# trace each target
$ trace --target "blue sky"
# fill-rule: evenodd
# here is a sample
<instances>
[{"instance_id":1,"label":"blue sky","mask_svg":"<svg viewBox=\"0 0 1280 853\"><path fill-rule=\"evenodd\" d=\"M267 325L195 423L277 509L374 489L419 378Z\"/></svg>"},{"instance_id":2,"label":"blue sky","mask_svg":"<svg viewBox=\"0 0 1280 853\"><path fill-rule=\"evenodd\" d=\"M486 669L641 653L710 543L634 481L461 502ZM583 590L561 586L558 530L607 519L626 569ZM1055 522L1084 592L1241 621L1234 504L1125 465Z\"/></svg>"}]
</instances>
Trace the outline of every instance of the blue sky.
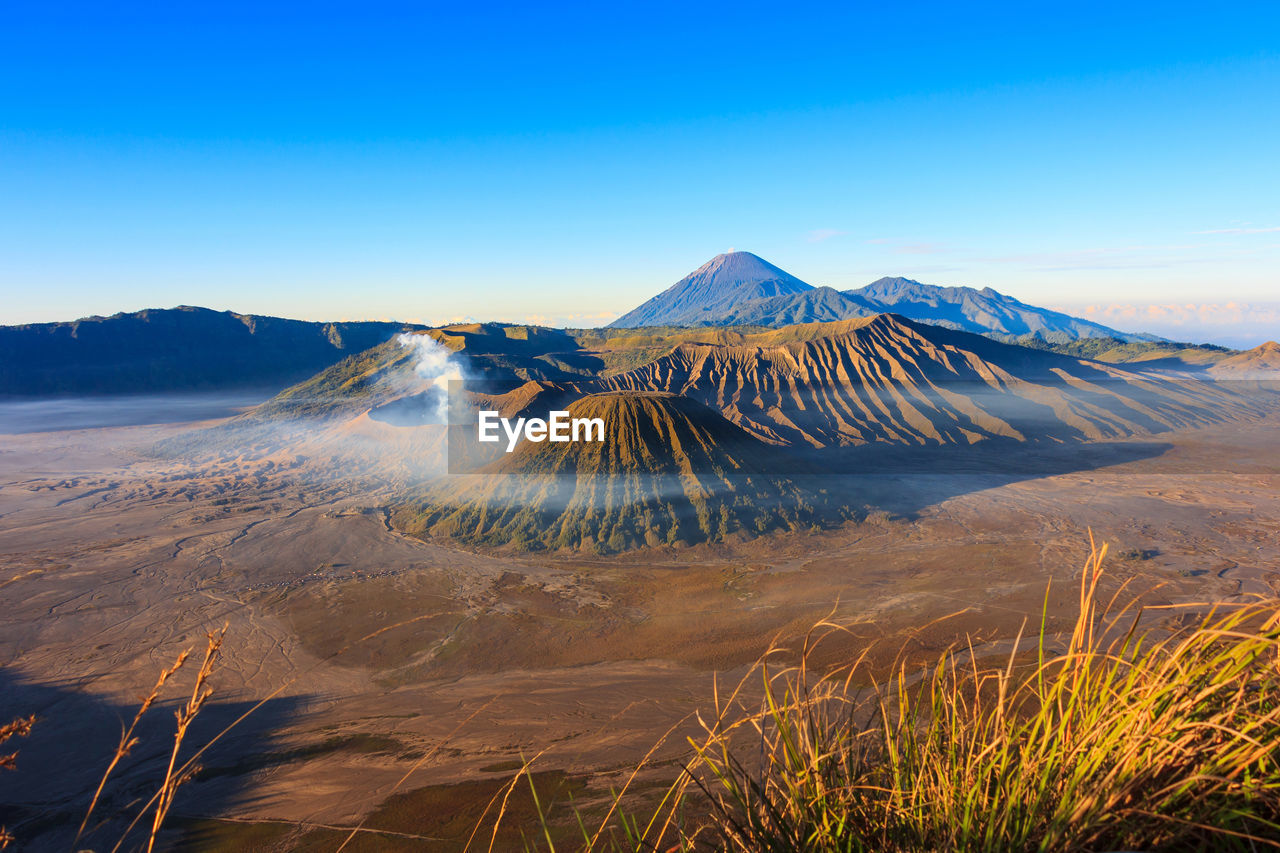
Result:
<instances>
[{"instance_id":1,"label":"blue sky","mask_svg":"<svg viewBox=\"0 0 1280 853\"><path fill-rule=\"evenodd\" d=\"M883 275L995 288L1032 303L1061 307L1128 329L1240 344L1280 337L1280 12L1278 4L874 4L589 4L68 4L23 2L6 6L0 28L0 324L185 304L313 319L392 318L436 323L463 317L595 325L633 307L722 250L749 249L812 283L854 288Z\"/></svg>"}]
</instances>

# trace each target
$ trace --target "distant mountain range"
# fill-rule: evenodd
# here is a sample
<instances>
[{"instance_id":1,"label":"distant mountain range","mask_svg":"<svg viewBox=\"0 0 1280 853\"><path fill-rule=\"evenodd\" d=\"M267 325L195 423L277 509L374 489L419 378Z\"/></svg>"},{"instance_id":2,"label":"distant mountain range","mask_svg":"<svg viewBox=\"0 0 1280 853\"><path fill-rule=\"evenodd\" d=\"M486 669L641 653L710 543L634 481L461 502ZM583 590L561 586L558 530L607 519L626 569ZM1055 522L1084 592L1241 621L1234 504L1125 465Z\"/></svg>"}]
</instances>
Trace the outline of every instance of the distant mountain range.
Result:
<instances>
[{"instance_id":1,"label":"distant mountain range","mask_svg":"<svg viewBox=\"0 0 1280 853\"><path fill-rule=\"evenodd\" d=\"M924 323L1006 339L1035 335L1051 343L1084 338L1113 338L1125 341L1158 340L1157 336L1124 332L1066 314L1026 304L991 289L929 285L901 277L882 278L862 288L840 291L827 287L814 287L747 251L719 255L660 294L614 321L609 327L748 325L777 327L799 323L836 321L893 312Z\"/></svg>"},{"instance_id":2,"label":"distant mountain range","mask_svg":"<svg viewBox=\"0 0 1280 853\"><path fill-rule=\"evenodd\" d=\"M350 355L382 343L400 331L424 327L385 322L309 322L182 306L61 322L0 327L0 396L29 396L140 393L281 386L297 382Z\"/></svg>"},{"instance_id":3,"label":"distant mountain range","mask_svg":"<svg viewBox=\"0 0 1280 853\"><path fill-rule=\"evenodd\" d=\"M776 328L851 320L891 313L936 327L976 333L1005 342L1107 361L1144 361L1144 368L1203 371L1230 353L1222 348L1177 345L1149 335L1132 334L1024 303L992 290L928 285L903 278L885 278L853 291L814 287L749 252L736 252L716 257L661 294L602 329L561 330L496 323L456 325L434 329L431 336L451 350L464 350L474 376L564 382L609 375L659 359L681 343L735 345L759 327ZM61 322L0 327L0 398L282 388L314 376L313 383L293 389L292 407L330 378L320 372L387 342L403 331L423 331L429 327L389 322L310 322L182 306ZM1267 374L1275 355L1263 353L1254 369L1241 362L1234 375Z\"/></svg>"},{"instance_id":4,"label":"distant mountain range","mask_svg":"<svg viewBox=\"0 0 1280 853\"><path fill-rule=\"evenodd\" d=\"M1205 425L1250 414L1234 396L1215 390L1212 383L1183 381L1183 375L1144 370L1145 362L1117 365L1007 343L890 314L836 322L800 324L772 330L698 328L656 335L621 330L579 337L537 327L496 324L460 324L420 332L446 347L465 375L484 387L488 405L508 416L537 416L587 395L606 393L676 393L696 400L764 442L803 448L882 443L916 446L966 445L988 439L1075 441L1140 436L1191 425ZM369 411L375 419L412 427L402 416L429 387L414 372L413 350L391 341L333 365L260 406L243 419L277 421L304 418L335 423ZM1239 355L1241 366L1265 367L1275 344Z\"/></svg>"}]
</instances>

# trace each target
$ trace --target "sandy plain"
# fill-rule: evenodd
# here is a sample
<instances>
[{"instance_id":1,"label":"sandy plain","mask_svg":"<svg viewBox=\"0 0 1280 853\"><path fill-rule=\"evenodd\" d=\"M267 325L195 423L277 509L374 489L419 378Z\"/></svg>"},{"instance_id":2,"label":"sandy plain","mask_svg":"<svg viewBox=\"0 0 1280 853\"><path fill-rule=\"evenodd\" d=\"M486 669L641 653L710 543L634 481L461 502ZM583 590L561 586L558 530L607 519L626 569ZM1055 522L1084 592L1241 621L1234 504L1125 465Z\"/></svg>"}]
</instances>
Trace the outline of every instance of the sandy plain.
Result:
<instances>
[{"instance_id":1,"label":"sandy plain","mask_svg":"<svg viewBox=\"0 0 1280 853\"><path fill-rule=\"evenodd\" d=\"M1030 454L1024 459L980 457L933 472L840 474L878 512L830 530L781 534L735 544L638 551L611 558L471 551L402 536L388 525L391 485L337 477L313 459L279 454L189 464L150 455L155 441L207 422L0 434L0 717L37 714L33 735L19 743L18 770L0 775L0 818L29 850L70 850L74 831L125 722L164 665L222 623L229 625L214 697L190 737L196 747L251 710L201 757L202 770L180 793L165 841L185 849L337 849L353 828L361 827L349 849L462 849L484 807L522 759L536 756L540 782L591 809L668 730L675 731L656 753L652 784L674 772L694 710L710 703L713 680L735 682L774 638L794 639L823 615L856 627L833 661L869 641L889 650L907 640L924 657L967 635L994 645L1039 616L1050 577L1049 615L1066 624L1089 531L1112 546L1111 588L1127 580L1153 604L1170 604L1280 591L1280 413L1252 422ZM168 748L176 689L148 716L141 742L117 771L99 813L107 821L82 845L107 850L151 793ZM529 807L513 801L512 818L496 846L516 846Z\"/></svg>"}]
</instances>

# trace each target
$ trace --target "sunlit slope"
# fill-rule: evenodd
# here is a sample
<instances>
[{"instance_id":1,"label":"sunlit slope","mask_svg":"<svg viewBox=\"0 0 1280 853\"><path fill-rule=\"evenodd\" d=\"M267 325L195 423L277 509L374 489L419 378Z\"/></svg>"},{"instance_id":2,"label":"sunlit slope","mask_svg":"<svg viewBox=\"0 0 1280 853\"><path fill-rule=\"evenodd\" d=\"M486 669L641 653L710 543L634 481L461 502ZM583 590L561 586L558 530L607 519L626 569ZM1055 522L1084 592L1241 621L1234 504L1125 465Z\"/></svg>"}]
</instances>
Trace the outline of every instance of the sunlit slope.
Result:
<instances>
[{"instance_id":1,"label":"sunlit slope","mask_svg":"<svg viewBox=\"0 0 1280 853\"><path fill-rule=\"evenodd\" d=\"M595 375L604 365L591 353L583 350L574 337L564 331L545 327L499 323L454 324L424 332L450 350L463 356L470 375L487 379L554 380Z\"/></svg>"},{"instance_id":2,"label":"sunlit slope","mask_svg":"<svg viewBox=\"0 0 1280 853\"><path fill-rule=\"evenodd\" d=\"M562 332L538 327L492 323L455 325L415 333L440 345L431 355L430 369L423 370L423 352L402 342L415 340L415 335L399 336L334 364L227 423L177 436L156 446L163 455L203 453L261 455L283 452L335 459L334 465L350 465L353 470L407 470L416 475L435 476L444 471L443 430L449 385L453 379L494 380L499 388L517 388L524 380L567 377L580 379L594 375L588 367L590 356L581 352L572 338Z\"/></svg>"},{"instance_id":3,"label":"sunlit slope","mask_svg":"<svg viewBox=\"0 0 1280 853\"><path fill-rule=\"evenodd\" d=\"M526 548L572 548L609 553L643 545L692 544L811 525L842 516L839 507L828 507L825 494L808 492L782 473L795 474L799 464L782 449L765 444L706 407L690 399L671 394L616 392L581 397L567 406L571 417L604 420L604 442L524 443L480 474L451 477L396 513L396 524L412 534L449 537L469 544Z\"/></svg>"},{"instance_id":4,"label":"sunlit slope","mask_svg":"<svg viewBox=\"0 0 1280 853\"><path fill-rule=\"evenodd\" d=\"M444 346L460 374L488 388L511 389L529 381L566 387L612 373L611 365L639 366L663 357L684 344L738 346L770 346L784 342L825 337L867 321L857 320L841 324L804 324L776 330L737 328L586 330L567 332L539 327L493 323L457 324L418 333ZM275 420L293 418L347 418L369 410L375 419L390 418L392 422L404 422L415 406L415 399L431 386L415 371L418 355L396 338L334 364L306 380L288 388L250 413L249 420ZM500 398L492 404L506 414L521 407ZM581 396L582 391L569 391L574 396Z\"/></svg>"},{"instance_id":5,"label":"sunlit slope","mask_svg":"<svg viewBox=\"0 0 1280 853\"><path fill-rule=\"evenodd\" d=\"M1214 364L1209 370L1210 374L1223 379L1257 379L1280 380L1280 343L1269 341L1260 346L1225 357Z\"/></svg>"},{"instance_id":6,"label":"sunlit slope","mask_svg":"<svg viewBox=\"0 0 1280 853\"><path fill-rule=\"evenodd\" d=\"M917 323L893 314L836 323L799 325L753 336L750 345L683 344L650 363L606 379L579 386L583 389L662 390L689 396L723 413L728 419L764 440L786 444L821 446L883 442L906 444L967 444L995 437L1060 441L1112 438L1157 433L1173 428L1202 425L1256 414L1254 403L1208 383L1177 381L1090 361L999 343L980 336Z\"/></svg>"},{"instance_id":7,"label":"sunlit slope","mask_svg":"<svg viewBox=\"0 0 1280 853\"><path fill-rule=\"evenodd\" d=\"M394 398L424 390L426 385L415 380L413 368L414 353L393 339L380 345L348 358L289 388L248 413L246 420L274 420L278 419L353 416Z\"/></svg>"}]
</instances>

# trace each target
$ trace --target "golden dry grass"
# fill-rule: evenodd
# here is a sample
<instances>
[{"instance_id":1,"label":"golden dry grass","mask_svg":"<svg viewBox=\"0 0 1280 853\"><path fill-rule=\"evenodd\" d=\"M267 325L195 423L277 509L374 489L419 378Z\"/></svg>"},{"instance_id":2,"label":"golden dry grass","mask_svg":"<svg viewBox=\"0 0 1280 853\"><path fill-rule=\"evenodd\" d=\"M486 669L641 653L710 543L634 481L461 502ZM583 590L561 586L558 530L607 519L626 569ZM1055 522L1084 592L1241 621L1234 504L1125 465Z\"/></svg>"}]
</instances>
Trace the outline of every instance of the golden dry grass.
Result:
<instances>
[{"instance_id":1,"label":"golden dry grass","mask_svg":"<svg viewBox=\"0 0 1280 853\"><path fill-rule=\"evenodd\" d=\"M0 746L15 737L24 737L28 735L36 721L36 716L17 718L6 724L0 726ZM0 770L15 770L17 765L18 752L14 751L9 753L0 755ZM17 839L10 834L5 826L0 826L0 849L6 848Z\"/></svg>"},{"instance_id":2,"label":"golden dry grass","mask_svg":"<svg viewBox=\"0 0 1280 853\"><path fill-rule=\"evenodd\" d=\"M149 828L144 845L148 853L154 850L170 808L179 788L191 779L199 769L194 757L180 764L179 755L190 726L213 694L210 680L216 669L227 629L225 624L220 630L207 632L203 657L187 699L175 712L176 724L167 766L156 791L141 807L110 849L115 853L124 847L136 827L151 815ZM180 652L172 664L162 669L154 685L143 699L128 727L122 725L121 736L95 789L72 844L75 849L81 849L80 842L105 825L93 826L92 822L109 780L123 759L140 743L136 731L144 716L162 697L164 687L186 663L194 650L189 648Z\"/></svg>"},{"instance_id":3,"label":"golden dry grass","mask_svg":"<svg viewBox=\"0 0 1280 853\"><path fill-rule=\"evenodd\" d=\"M1187 628L1151 629L1139 605L1098 601L1105 547L1093 549L1081 578L1079 615L1069 637L1050 637L1045 628L1024 644L1021 636L998 661L970 646L953 647L924 669L900 660L890 680L868 688L870 649L845 666L817 673L809 666L823 640L845 629L823 621L805 639L796 664L774 665L795 655L774 647L727 696L716 692L685 767L657 810L631 812L624 785L613 809L577 850L936 851L1255 850L1280 846L1280 603L1269 601L1211 607Z\"/></svg>"}]
</instances>

